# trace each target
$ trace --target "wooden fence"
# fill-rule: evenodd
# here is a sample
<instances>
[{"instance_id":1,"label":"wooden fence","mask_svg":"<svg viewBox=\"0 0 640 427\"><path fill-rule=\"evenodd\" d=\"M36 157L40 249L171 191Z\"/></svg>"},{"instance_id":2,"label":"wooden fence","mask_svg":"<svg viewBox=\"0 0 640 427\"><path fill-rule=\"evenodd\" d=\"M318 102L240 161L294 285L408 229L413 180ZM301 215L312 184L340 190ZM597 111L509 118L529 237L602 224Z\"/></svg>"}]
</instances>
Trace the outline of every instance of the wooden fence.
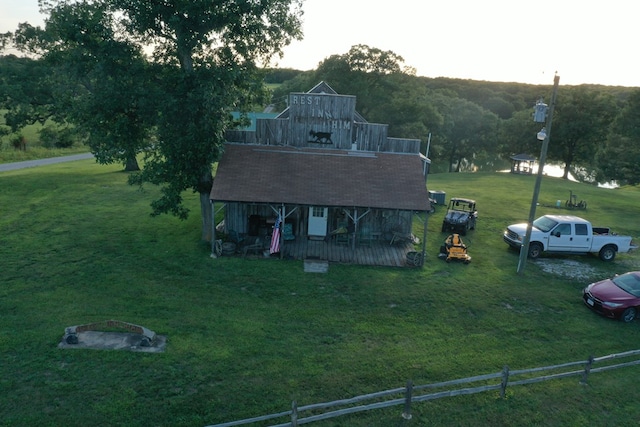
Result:
<instances>
[{"instance_id":1,"label":"wooden fence","mask_svg":"<svg viewBox=\"0 0 640 427\"><path fill-rule=\"evenodd\" d=\"M289 421L271 426L274 427L292 427L355 413L395 406L403 406L402 419L411 420L411 403L428 401L446 397L473 394L494 390L500 390L501 397L504 398L507 386L522 385L575 376L581 376L580 383L586 384L589 374L640 364L640 349L626 352L599 357L589 356L587 360L566 363L557 365L528 369L511 371L507 365L500 372L437 383L414 386L410 380L405 387L329 402L314 404L298 407L296 401L292 402L292 409L273 414L208 426L206 427L229 427L242 425L288 417ZM634 358L627 362L611 364L615 359ZM325 412L300 418L302 412ZM428 393L428 390L450 387L448 390ZM465 384L486 383L473 387L463 387ZM499 379L499 383L485 384ZM396 398L388 398L393 396L401 396Z\"/></svg>"}]
</instances>

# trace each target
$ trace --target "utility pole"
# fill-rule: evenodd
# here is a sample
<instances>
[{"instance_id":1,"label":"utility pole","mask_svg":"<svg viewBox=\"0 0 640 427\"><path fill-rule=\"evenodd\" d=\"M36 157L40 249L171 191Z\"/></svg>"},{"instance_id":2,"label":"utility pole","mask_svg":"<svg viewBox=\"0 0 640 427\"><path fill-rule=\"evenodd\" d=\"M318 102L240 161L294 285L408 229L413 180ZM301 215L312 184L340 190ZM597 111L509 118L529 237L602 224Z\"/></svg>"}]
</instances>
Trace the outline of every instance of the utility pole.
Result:
<instances>
[{"instance_id":1,"label":"utility pole","mask_svg":"<svg viewBox=\"0 0 640 427\"><path fill-rule=\"evenodd\" d=\"M551 134L551 129L553 118L553 114L556 102L559 82L560 77L556 74L554 78L554 83L552 96L544 134L541 131L538 135L544 135L535 185L530 210L525 237L520 250L518 267L517 268L517 273L524 271L529 250L532 228L532 224L535 219L535 215L543 173L543 169L545 164L549 141Z\"/></svg>"}]
</instances>

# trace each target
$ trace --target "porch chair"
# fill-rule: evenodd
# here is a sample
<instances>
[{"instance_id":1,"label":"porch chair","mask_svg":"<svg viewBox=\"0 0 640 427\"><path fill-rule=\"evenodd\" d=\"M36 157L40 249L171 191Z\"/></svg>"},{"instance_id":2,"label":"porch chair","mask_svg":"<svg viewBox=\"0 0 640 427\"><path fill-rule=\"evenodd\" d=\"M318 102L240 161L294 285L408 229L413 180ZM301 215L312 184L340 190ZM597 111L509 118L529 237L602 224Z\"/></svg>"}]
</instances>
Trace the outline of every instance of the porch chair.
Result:
<instances>
[{"instance_id":1,"label":"porch chair","mask_svg":"<svg viewBox=\"0 0 640 427\"><path fill-rule=\"evenodd\" d=\"M259 237L255 239L254 243L243 246L242 250L243 252L243 256L246 257L249 251L253 251L258 253L262 252L263 248L263 243L262 239Z\"/></svg>"},{"instance_id":2,"label":"porch chair","mask_svg":"<svg viewBox=\"0 0 640 427\"><path fill-rule=\"evenodd\" d=\"M295 240L295 236L293 233L293 229L292 224L289 224L285 223L282 229L282 239L285 241Z\"/></svg>"},{"instance_id":3,"label":"porch chair","mask_svg":"<svg viewBox=\"0 0 640 427\"><path fill-rule=\"evenodd\" d=\"M228 233L228 240L231 242L235 243L239 246L243 243L244 239L237 231L233 230L229 230Z\"/></svg>"},{"instance_id":4,"label":"porch chair","mask_svg":"<svg viewBox=\"0 0 640 427\"><path fill-rule=\"evenodd\" d=\"M243 244L244 238L239 235L235 230L229 230L227 236L226 241L222 243L222 253L225 255L231 255L235 253L239 253L241 245Z\"/></svg>"},{"instance_id":5,"label":"porch chair","mask_svg":"<svg viewBox=\"0 0 640 427\"><path fill-rule=\"evenodd\" d=\"M371 230L369 225L363 225L359 230L359 238L358 243L361 245L367 245L371 246L372 241L372 237Z\"/></svg>"},{"instance_id":6,"label":"porch chair","mask_svg":"<svg viewBox=\"0 0 640 427\"><path fill-rule=\"evenodd\" d=\"M335 240L337 244L343 244L348 245L349 243L349 233L347 225L347 223L343 222L339 222L338 225L337 230L335 230Z\"/></svg>"}]
</instances>

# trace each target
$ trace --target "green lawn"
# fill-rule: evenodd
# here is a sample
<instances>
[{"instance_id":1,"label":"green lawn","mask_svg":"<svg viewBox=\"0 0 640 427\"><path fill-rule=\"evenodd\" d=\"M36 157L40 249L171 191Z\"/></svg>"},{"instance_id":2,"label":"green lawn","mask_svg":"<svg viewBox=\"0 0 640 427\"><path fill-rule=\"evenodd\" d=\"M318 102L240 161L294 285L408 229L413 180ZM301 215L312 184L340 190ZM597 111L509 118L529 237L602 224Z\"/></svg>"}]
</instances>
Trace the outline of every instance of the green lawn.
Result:
<instances>
[{"instance_id":1,"label":"green lawn","mask_svg":"<svg viewBox=\"0 0 640 427\"><path fill-rule=\"evenodd\" d=\"M505 225L527 219L535 177L495 173L430 175L428 188L477 200L480 214L477 229L464 238L473 261L468 265L440 261L436 254L446 235L439 232L444 209L439 209L428 222L428 257L424 269L377 268L332 264L327 274L304 273L302 262L271 259L209 258L209 246L200 242L200 221L197 195L185 195L193 214L186 222L168 216L150 217L149 202L158 194L155 188L140 189L126 185L127 175L116 166L100 166L89 160L0 174L0 426L51 426L200 426L284 411L296 400L299 406L340 399L404 386L407 380L422 384L498 372L506 365L515 370L563 363L640 348L640 321L625 324L593 315L581 303L581 290L586 281L637 268L639 253L619 255L613 263L603 263L595 257L571 257L590 276L587 280L545 272L538 262L529 261L523 274L516 274L518 255L501 241ZM491 392L413 404L411 425L575 425L636 425L640 416L640 393L637 386L638 366L591 375L587 387L574 378L509 388L506 400ZM579 212L589 220L640 240L640 190L632 188L612 190L544 177L537 214L568 211L554 208L556 199L565 200L571 189L589 204L588 212ZM167 352L157 354L86 350L58 350L65 327L111 319L142 325L168 337ZM400 406L313 424L319 426L402 426Z\"/></svg>"}]
</instances>

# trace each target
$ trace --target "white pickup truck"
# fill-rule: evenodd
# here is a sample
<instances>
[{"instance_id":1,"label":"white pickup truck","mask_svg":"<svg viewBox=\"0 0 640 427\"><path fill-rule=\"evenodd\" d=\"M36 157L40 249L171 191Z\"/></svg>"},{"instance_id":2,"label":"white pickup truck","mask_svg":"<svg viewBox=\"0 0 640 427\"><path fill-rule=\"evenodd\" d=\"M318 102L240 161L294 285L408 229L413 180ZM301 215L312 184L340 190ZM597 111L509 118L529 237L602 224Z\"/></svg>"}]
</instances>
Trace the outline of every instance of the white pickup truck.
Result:
<instances>
[{"instance_id":1,"label":"white pickup truck","mask_svg":"<svg viewBox=\"0 0 640 427\"><path fill-rule=\"evenodd\" d=\"M535 259L539 257L543 252L569 254L585 254L590 253L597 254L602 261L610 261L614 259L617 252L625 253L638 248L632 242L632 236L618 236L607 228L592 227L590 222L577 216L561 215L544 215L533 222L528 253L528 257ZM527 228L527 223L509 225L503 235L504 241L512 247L519 250L523 244Z\"/></svg>"}]
</instances>

